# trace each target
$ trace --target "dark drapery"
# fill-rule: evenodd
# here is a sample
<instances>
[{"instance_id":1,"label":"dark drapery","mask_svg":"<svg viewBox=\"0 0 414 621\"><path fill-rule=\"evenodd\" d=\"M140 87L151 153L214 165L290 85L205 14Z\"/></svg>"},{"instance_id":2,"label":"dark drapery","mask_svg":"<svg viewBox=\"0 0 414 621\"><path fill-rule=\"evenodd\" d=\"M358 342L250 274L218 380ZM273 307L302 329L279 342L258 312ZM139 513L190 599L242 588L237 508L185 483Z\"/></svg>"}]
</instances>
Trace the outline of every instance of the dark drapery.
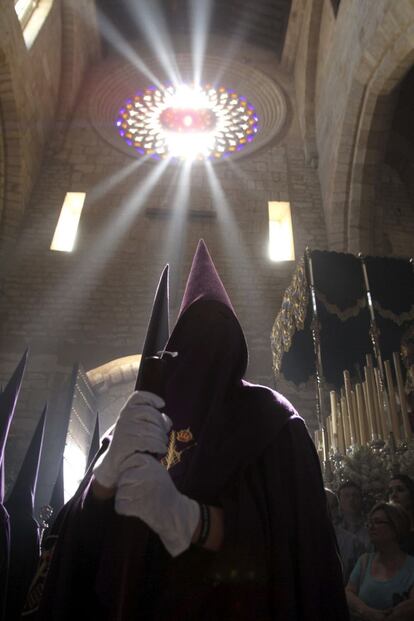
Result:
<instances>
[{"instance_id":1,"label":"dark drapery","mask_svg":"<svg viewBox=\"0 0 414 621\"><path fill-rule=\"evenodd\" d=\"M373 352L370 334L370 314L367 304L361 258L350 254L314 250L310 254L312 262L319 324L323 373L327 382L338 388L343 384L343 370L348 369L356 377L365 363L365 355ZM402 335L414 321L414 270L409 260L383 257L366 257L365 261L377 326L379 330L379 346L384 360L391 359L393 351L399 351ZM275 321L272 334L272 344L275 373L280 373L288 380L298 384L305 382L315 373L315 357L312 335L312 306L308 297L303 325L299 325L294 316L295 306L291 299L306 299L305 287L309 289L309 275L301 262L297 266L291 284L286 291L281 310ZM289 334L289 338L280 337L280 333ZM298 281L301 291L298 295Z\"/></svg>"}]
</instances>

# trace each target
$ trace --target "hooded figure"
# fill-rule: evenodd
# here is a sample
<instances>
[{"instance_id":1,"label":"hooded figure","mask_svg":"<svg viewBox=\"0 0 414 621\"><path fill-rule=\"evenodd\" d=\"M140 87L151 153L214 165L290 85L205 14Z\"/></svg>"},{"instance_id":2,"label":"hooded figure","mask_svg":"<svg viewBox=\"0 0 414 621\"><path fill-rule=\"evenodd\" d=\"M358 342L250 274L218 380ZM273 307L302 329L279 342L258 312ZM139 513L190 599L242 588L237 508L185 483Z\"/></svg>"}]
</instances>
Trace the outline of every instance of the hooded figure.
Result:
<instances>
[{"instance_id":1,"label":"hooded figure","mask_svg":"<svg viewBox=\"0 0 414 621\"><path fill-rule=\"evenodd\" d=\"M95 470L95 479L78 506L76 517L79 529L83 529L83 540L79 543L76 564L89 563L88 584L81 594L87 601L85 613L99 619L172 621L193 620L222 620L345 621L348 617L334 535L328 516L318 457L303 421L281 395L265 387L252 385L242 380L247 364L247 349L243 333L226 292L202 240L196 252L177 322L165 349L179 354L168 361L164 404L155 407L166 412L172 423L168 446L161 465L153 451L143 448L118 460L115 500L115 510L151 532L144 544L134 547L139 559L139 572L122 578L126 587L118 610L110 609L111 587L120 582L119 573L108 580L108 567L120 551L109 545L116 522L113 498L103 499L98 486L108 487L105 460ZM162 431L162 421L151 411L153 425ZM97 537L95 528L98 523L106 525ZM67 575L68 567L61 563L62 575ZM71 618L55 615L43 619ZM89 541L89 556L84 555ZM71 608L72 618L78 610Z\"/></svg>"},{"instance_id":2,"label":"hooded figure","mask_svg":"<svg viewBox=\"0 0 414 621\"><path fill-rule=\"evenodd\" d=\"M5 620L5 603L9 568L10 546L10 524L9 515L4 505L4 454L10 426L13 417L21 386L26 365L28 352L26 350L8 383L0 395L0 621Z\"/></svg>"},{"instance_id":3,"label":"hooded figure","mask_svg":"<svg viewBox=\"0 0 414 621\"><path fill-rule=\"evenodd\" d=\"M26 594L32 579L35 574L40 555L40 531L38 522L34 517L34 501L45 425L47 406L45 406L30 443L20 470L11 492L6 502L6 508L10 516L11 535L10 558L10 567L6 606L6 617L8 621L13 621L20 618L20 614L24 604Z\"/></svg>"}]
</instances>

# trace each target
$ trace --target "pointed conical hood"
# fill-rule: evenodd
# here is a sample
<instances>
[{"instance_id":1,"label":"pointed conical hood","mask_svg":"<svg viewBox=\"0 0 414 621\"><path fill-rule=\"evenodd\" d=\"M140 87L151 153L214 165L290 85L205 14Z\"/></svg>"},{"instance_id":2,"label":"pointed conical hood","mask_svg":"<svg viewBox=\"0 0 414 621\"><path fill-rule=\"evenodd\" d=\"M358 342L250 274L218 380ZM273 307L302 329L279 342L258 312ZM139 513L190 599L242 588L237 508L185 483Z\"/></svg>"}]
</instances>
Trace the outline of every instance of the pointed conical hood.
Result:
<instances>
[{"instance_id":1,"label":"pointed conical hood","mask_svg":"<svg viewBox=\"0 0 414 621\"><path fill-rule=\"evenodd\" d=\"M185 289L179 314L179 318L189 306L196 301L203 299L206 300L213 300L221 302L235 313L232 304L213 262L206 245L203 239L200 239L195 253Z\"/></svg>"},{"instance_id":2,"label":"pointed conical hood","mask_svg":"<svg viewBox=\"0 0 414 621\"><path fill-rule=\"evenodd\" d=\"M34 499L42 447L47 408L46 404L36 428L15 483L6 503L6 507L10 514L14 512L20 512L18 514L33 515L34 505Z\"/></svg>"},{"instance_id":3,"label":"pointed conical hood","mask_svg":"<svg viewBox=\"0 0 414 621\"><path fill-rule=\"evenodd\" d=\"M0 504L4 499L4 452L10 426L14 413L20 390L28 356L27 348L21 359L7 385L0 395Z\"/></svg>"},{"instance_id":4,"label":"pointed conical hood","mask_svg":"<svg viewBox=\"0 0 414 621\"><path fill-rule=\"evenodd\" d=\"M142 352L141 363L138 372L136 383L136 390L140 390L143 377L143 362L145 358L153 356L159 351L164 349L169 337L169 267L167 264L161 275L154 300L150 319Z\"/></svg>"},{"instance_id":5,"label":"pointed conical hood","mask_svg":"<svg viewBox=\"0 0 414 621\"><path fill-rule=\"evenodd\" d=\"M87 469L88 469L93 459L97 453L100 447L100 442L99 419L99 415L97 412L95 425L88 456L87 463Z\"/></svg>"},{"instance_id":6,"label":"pointed conical hood","mask_svg":"<svg viewBox=\"0 0 414 621\"><path fill-rule=\"evenodd\" d=\"M52 493L50 501L50 504L53 509L52 522L53 522L60 510L64 505L64 460L62 455L62 457L58 474Z\"/></svg>"},{"instance_id":7,"label":"pointed conical hood","mask_svg":"<svg viewBox=\"0 0 414 621\"><path fill-rule=\"evenodd\" d=\"M230 317L234 329L233 334L235 339L239 341L240 348L238 369L237 373L240 378L244 375L248 362L248 353L246 341L239 321L226 290L203 239L200 239L194 256L184 292L180 309L177 320L167 346L172 351L179 351L182 340L183 328L193 338L195 333L199 331L205 320L198 314L203 306L202 314L206 314L212 318L211 313L216 312L218 307ZM190 328L189 321L192 325Z\"/></svg>"}]
</instances>

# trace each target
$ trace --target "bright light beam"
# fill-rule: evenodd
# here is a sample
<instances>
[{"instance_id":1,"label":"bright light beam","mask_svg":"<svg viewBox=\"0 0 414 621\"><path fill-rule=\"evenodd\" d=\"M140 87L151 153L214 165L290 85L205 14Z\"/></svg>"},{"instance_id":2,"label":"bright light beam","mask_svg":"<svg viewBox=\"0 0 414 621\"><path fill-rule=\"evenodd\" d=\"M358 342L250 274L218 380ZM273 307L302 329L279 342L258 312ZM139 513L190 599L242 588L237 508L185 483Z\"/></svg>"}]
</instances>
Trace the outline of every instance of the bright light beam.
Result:
<instances>
[{"instance_id":1,"label":"bright light beam","mask_svg":"<svg viewBox=\"0 0 414 621\"><path fill-rule=\"evenodd\" d=\"M94 203L101 198L139 168L146 162L148 158L134 158L128 165L124 166L119 170L109 177L96 184L87 194L88 198L88 208Z\"/></svg>"},{"instance_id":2,"label":"bright light beam","mask_svg":"<svg viewBox=\"0 0 414 621\"><path fill-rule=\"evenodd\" d=\"M147 200L151 192L171 161L166 159L153 168L150 174L132 190L129 196L111 217L102 231L96 232L93 243L85 247L76 264L76 269L73 273L62 279L58 285L54 284L51 289L49 298L45 300L44 304L46 308L52 305L54 300L65 296L68 290L72 292L73 317L82 313L81 299L86 297L88 291L99 286L99 278L106 265L111 259L116 248ZM150 158L146 157L139 161L141 165ZM56 322L61 320L56 317Z\"/></svg>"},{"instance_id":3,"label":"bright light beam","mask_svg":"<svg viewBox=\"0 0 414 621\"><path fill-rule=\"evenodd\" d=\"M246 181L254 180L253 176L248 173L244 168L244 170L240 170L240 166L236 163L230 159L226 159L225 161L225 165L227 165L231 170L242 182L244 186L247 186Z\"/></svg>"},{"instance_id":4,"label":"bright light beam","mask_svg":"<svg viewBox=\"0 0 414 621\"><path fill-rule=\"evenodd\" d=\"M247 20L242 20L239 25L235 33L233 33L229 38L229 44L226 51L221 54L222 63L215 76L213 83L216 84L220 84L224 81L223 78L229 66L234 59L238 59L243 56L242 49L246 42L246 36L249 29Z\"/></svg>"},{"instance_id":5,"label":"bright light beam","mask_svg":"<svg viewBox=\"0 0 414 621\"><path fill-rule=\"evenodd\" d=\"M100 11L99 14L99 19L101 32L105 39L128 61L138 70L147 77L150 82L154 84L159 88L163 89L163 86L159 80L155 75L140 58L134 49L130 46L108 18Z\"/></svg>"},{"instance_id":6,"label":"bright light beam","mask_svg":"<svg viewBox=\"0 0 414 621\"><path fill-rule=\"evenodd\" d=\"M244 245L242 236L237 223L233 215L232 210L213 168L212 162L205 160L204 163L206 169L208 182L210 187L213 201L213 205L217 211L219 223L224 225L218 227L223 240L224 247L229 248L231 256L237 261L239 265L245 265L249 273L254 273L247 253L243 248Z\"/></svg>"},{"instance_id":7,"label":"bright light beam","mask_svg":"<svg viewBox=\"0 0 414 621\"><path fill-rule=\"evenodd\" d=\"M212 12L212 4L211 0L205 0L201 2L198 0L190 0L191 34L194 81L195 85L200 85L205 54Z\"/></svg>"},{"instance_id":8,"label":"bright light beam","mask_svg":"<svg viewBox=\"0 0 414 621\"><path fill-rule=\"evenodd\" d=\"M174 84L180 84L182 80L176 60L175 54L164 16L155 0L126 0L127 6L132 19L145 38L154 55L159 61L166 73L170 81Z\"/></svg>"},{"instance_id":9,"label":"bright light beam","mask_svg":"<svg viewBox=\"0 0 414 621\"><path fill-rule=\"evenodd\" d=\"M173 268L171 271L171 290L175 296L178 291L183 261L183 256L186 244L187 228L185 225L185 218L188 211L190 191L190 187L191 161L185 161L180 169L180 174L178 179L176 193L172 203L172 218L165 246L165 260L169 262Z\"/></svg>"}]
</instances>

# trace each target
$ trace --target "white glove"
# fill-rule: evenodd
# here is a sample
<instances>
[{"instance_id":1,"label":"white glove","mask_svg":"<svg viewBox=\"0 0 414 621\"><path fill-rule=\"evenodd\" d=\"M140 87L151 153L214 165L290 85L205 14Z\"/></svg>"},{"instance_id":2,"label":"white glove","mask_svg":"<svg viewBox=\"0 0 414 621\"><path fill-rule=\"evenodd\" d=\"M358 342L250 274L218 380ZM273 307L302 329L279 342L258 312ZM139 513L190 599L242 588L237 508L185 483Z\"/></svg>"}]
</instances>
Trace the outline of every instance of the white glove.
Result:
<instances>
[{"instance_id":1,"label":"white glove","mask_svg":"<svg viewBox=\"0 0 414 621\"><path fill-rule=\"evenodd\" d=\"M124 471L120 478L115 499L115 509L118 514L138 517L150 527L159 536L169 553L173 556L177 556L190 546L192 538L200 519L200 507L197 502L180 493L175 486L167 470L158 461L148 454L136 454L128 460L130 468Z\"/></svg>"},{"instance_id":2,"label":"white glove","mask_svg":"<svg viewBox=\"0 0 414 621\"><path fill-rule=\"evenodd\" d=\"M165 404L164 400L153 393L145 391L137 391L132 393L121 410L113 432L111 441L108 449L99 459L93 469L94 475L99 484L107 488L115 487L121 474L125 468L125 460L135 453L141 451L162 456L166 454L168 443L168 433L172 425L171 420L159 411Z\"/></svg>"}]
</instances>

